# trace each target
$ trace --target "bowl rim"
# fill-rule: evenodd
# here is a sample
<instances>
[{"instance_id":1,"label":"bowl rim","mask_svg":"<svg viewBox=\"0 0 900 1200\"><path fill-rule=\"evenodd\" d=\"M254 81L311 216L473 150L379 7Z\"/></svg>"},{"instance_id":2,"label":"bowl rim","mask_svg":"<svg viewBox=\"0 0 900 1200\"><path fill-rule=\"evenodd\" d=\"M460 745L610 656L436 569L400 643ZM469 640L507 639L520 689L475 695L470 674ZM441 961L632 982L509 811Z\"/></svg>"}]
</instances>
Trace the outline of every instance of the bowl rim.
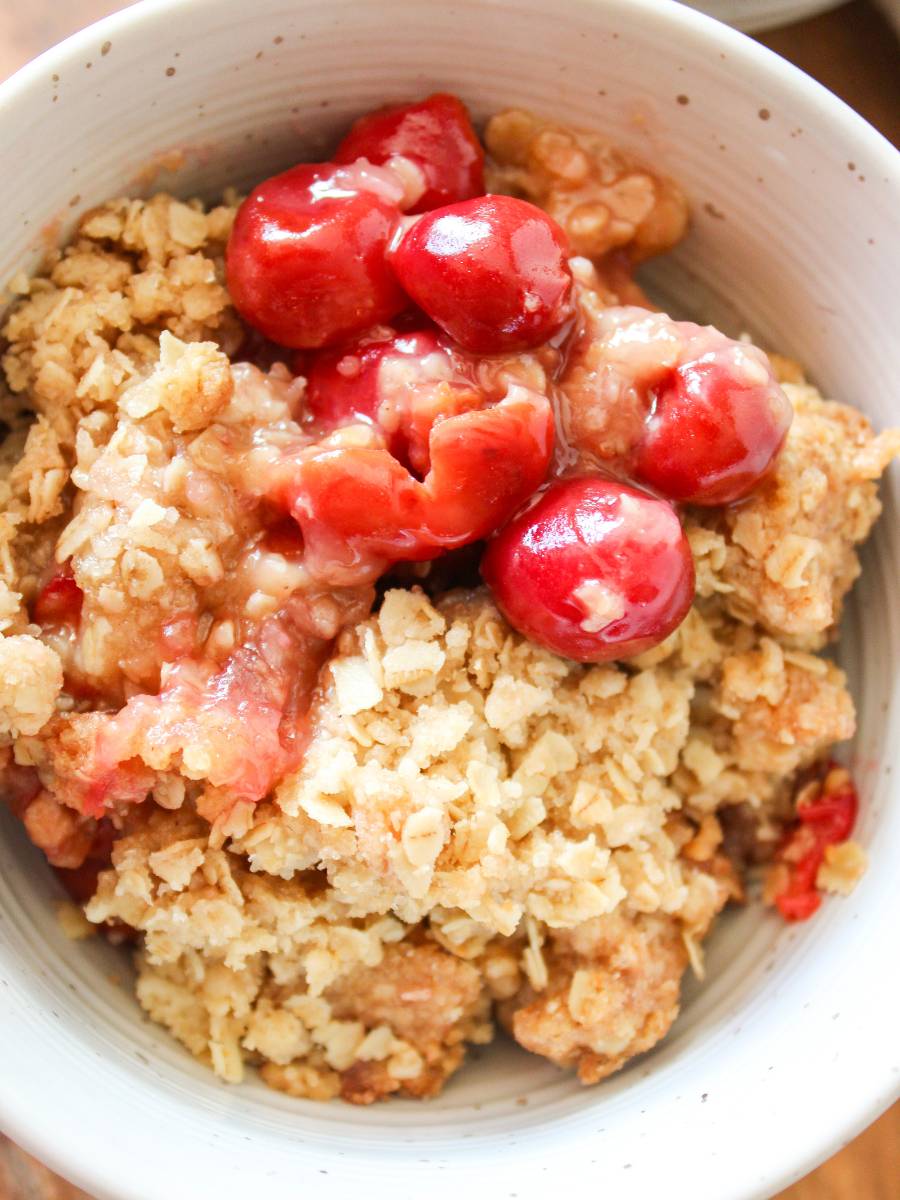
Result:
<instances>
[{"instance_id":1,"label":"bowl rim","mask_svg":"<svg viewBox=\"0 0 900 1200\"><path fill-rule=\"evenodd\" d=\"M728 52L736 71L751 71L803 98L810 109L818 108L818 118L840 126L900 184L900 153L842 99L771 50L709 16L671 0L569 0L575 6L641 14L669 27L672 37L703 39ZM105 1162L86 1161L76 1130L90 1121L90 1115L75 1114L68 1129L49 1119L33 1088L24 1102L14 1070L0 1073L0 1124L14 1139L66 1177L102 1197L118 1200L160 1200L161 1193L150 1180L121 1170L135 1164L126 1147L118 1147ZM743 1200L770 1195L772 1187L783 1187L803 1175L863 1129L900 1094L900 1073L888 1054L865 1063L865 1088L859 1073L855 1092L841 1096L840 1112L833 1104L830 1123L820 1128L810 1122L792 1132L803 1139L799 1154L797 1140L787 1141L767 1166L765 1185L715 1193L715 1200ZM75 33L36 57L0 85L0 121L19 102L27 104L30 90L52 73L93 50L99 40L139 36L141 28L157 24L189 7L200 23L203 11L214 11L220 0L139 0ZM16 1059L17 1034L24 1040L29 1034L21 1006L17 1012L13 987L0 991L0 1012L10 1019L3 1039L11 1041ZM442 1179L431 1176L428 1185L436 1200L459 1189L454 1172L447 1171ZM885 996L872 998L872 1020L892 1014ZM863 949L874 980L879 967L872 938ZM575 1143L561 1138L559 1150L575 1154ZM0 944L0 984L6 984L3 948ZM486 6L502 6L507 0L481 0ZM301 13L305 0L295 0L294 13ZM261 1184L260 1198L275 1195ZM312 1176L322 1187L323 1200L326 1194L324 1181ZM330 1191L327 1196L344 1196L343 1190ZM828 975L818 963L820 980ZM507 1174L503 1182L519 1183ZM518 1187L519 1196L532 1195Z\"/></svg>"}]
</instances>

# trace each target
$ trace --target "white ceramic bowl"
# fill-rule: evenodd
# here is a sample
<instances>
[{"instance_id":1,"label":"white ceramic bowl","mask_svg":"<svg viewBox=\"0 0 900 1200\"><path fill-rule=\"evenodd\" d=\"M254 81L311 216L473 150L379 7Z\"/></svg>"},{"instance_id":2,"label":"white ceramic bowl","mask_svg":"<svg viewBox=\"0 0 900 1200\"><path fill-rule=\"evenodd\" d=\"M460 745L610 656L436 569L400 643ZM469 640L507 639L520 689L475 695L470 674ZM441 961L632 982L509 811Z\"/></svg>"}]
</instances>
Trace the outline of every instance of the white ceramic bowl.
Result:
<instances>
[{"instance_id":1,"label":"white ceramic bowl","mask_svg":"<svg viewBox=\"0 0 900 1200\"><path fill-rule=\"evenodd\" d=\"M0 830L0 1125L63 1173L106 1200L282 1199L310 1187L319 1200L365 1194L372 1198L600 1194L626 1200L664 1194L701 1200L741 1200L768 1195L835 1150L885 1107L899 1089L897 920L900 910L900 793L889 771L900 738L898 489L896 473L886 491L887 512L866 558L866 578L853 601L843 651L860 705L860 731L853 753L863 800L860 836L871 856L871 869L851 899L829 902L808 926L788 928L754 906L724 922L712 941L707 985L689 989L679 1025L659 1049L592 1091L524 1052L496 1045L456 1078L439 1101L359 1109L292 1100L253 1081L236 1088L223 1085L138 1013L120 956L100 942L68 943L54 921L50 875L11 819ZM876 133L818 85L732 30L667 0L379 0L151 0L93 27L36 61L0 89L0 160L8 166L0 200L0 279L35 261L48 223L130 187L155 154L182 149L184 169L154 182L211 195L325 148L353 116L387 100L443 89L458 91L480 117L513 103L609 133L682 181L694 203L695 230L654 281L679 312L716 317L728 329L745 328L808 363L823 387L869 411L879 425L899 418L900 354L896 326L898 156Z\"/></svg>"},{"instance_id":2,"label":"white ceramic bowl","mask_svg":"<svg viewBox=\"0 0 900 1200\"><path fill-rule=\"evenodd\" d=\"M812 17L830 9L838 7L845 0L683 0L695 8L746 32L756 32L780 27Z\"/></svg>"}]
</instances>

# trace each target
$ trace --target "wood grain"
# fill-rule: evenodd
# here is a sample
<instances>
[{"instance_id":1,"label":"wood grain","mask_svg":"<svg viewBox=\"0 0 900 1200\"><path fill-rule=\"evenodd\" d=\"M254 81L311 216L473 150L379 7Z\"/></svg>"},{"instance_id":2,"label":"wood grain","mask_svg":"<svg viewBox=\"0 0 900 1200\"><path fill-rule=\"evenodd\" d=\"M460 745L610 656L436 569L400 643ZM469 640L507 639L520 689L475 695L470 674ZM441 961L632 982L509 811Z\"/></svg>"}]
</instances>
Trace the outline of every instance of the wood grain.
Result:
<instances>
[{"instance_id":1,"label":"wood grain","mask_svg":"<svg viewBox=\"0 0 900 1200\"><path fill-rule=\"evenodd\" d=\"M820 81L862 115L896 145L900 145L900 47L895 32L880 11L861 0L857 0L815 18L761 35L758 40Z\"/></svg>"},{"instance_id":2,"label":"wood grain","mask_svg":"<svg viewBox=\"0 0 900 1200\"><path fill-rule=\"evenodd\" d=\"M900 145L900 75L897 37L879 13L863 0L856 0L830 13L762 36L761 41L823 82L896 143ZM779 1196L776 1200L896 1200L900 1193L900 1102L840 1153ZM0 0L0 79L45 49L85 25L128 5L120 0ZM84 1193L66 1183L0 1134L0 1200L90 1200Z\"/></svg>"}]
</instances>

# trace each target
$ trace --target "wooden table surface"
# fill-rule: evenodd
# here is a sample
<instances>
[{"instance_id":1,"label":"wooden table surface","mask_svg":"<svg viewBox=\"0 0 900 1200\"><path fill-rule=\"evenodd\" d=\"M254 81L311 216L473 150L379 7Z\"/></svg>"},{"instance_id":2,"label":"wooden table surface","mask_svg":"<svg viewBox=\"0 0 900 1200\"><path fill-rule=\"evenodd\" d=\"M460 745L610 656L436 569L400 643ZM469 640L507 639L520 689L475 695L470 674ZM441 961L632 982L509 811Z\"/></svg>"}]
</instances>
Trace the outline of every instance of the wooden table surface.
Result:
<instances>
[{"instance_id":1,"label":"wooden table surface","mask_svg":"<svg viewBox=\"0 0 900 1200\"><path fill-rule=\"evenodd\" d=\"M857 0L827 14L763 35L760 40L822 81L900 146L900 48L894 33L877 10L863 0ZM900 1194L900 1101L865 1132L821 1167L780 1195L776 1200L896 1200ZM7 76L37 53L87 24L128 5L121 0L0 0L0 79ZM0 1134L0 1200L89 1200L83 1193L58 1178ZM175 1200L200 1200L190 1196Z\"/></svg>"}]
</instances>

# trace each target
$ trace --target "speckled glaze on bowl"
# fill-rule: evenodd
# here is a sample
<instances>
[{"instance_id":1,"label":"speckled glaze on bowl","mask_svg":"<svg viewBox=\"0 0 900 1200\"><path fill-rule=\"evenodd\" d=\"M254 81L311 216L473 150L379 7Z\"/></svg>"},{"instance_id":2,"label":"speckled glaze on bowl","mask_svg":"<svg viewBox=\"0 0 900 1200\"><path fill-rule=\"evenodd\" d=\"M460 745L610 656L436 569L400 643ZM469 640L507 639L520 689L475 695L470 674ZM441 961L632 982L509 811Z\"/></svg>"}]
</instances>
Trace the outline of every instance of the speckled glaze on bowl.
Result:
<instances>
[{"instance_id":1,"label":"speckled glaze on bowl","mask_svg":"<svg viewBox=\"0 0 900 1200\"><path fill-rule=\"evenodd\" d=\"M50 1164L104 1200L280 1200L310 1188L316 1199L479 1196L537 1200L551 1193L731 1200L767 1196L834 1151L888 1104L899 1088L897 919L900 914L900 796L891 770L900 736L900 550L897 472L885 487L886 514L866 555L866 576L851 605L842 651L859 702L860 732L851 751L864 803L860 834L872 867L851 899L830 902L808 926L788 928L754 906L724 921L711 942L707 983L687 990L682 1018L659 1049L594 1090L583 1090L566 1074L502 1043L490 1048L431 1103L399 1102L364 1110L292 1100L253 1082L227 1088L138 1013L122 958L101 942L67 943L53 916L54 882L12 819L0 831L0 1125ZM459 92L479 118L506 105L524 105L575 124L601 128L683 182L697 214L692 234L652 280L673 310L751 332L809 364L822 387L868 411L879 426L899 419L900 350L896 325L898 154L846 107L790 66L731 30L669 0L254 0L146 0L50 51L0 88L0 152L9 169L0 200L0 279L36 262L43 240L82 209L122 190L163 186L210 195L326 149L351 117L387 100L444 88Z\"/></svg>"}]
</instances>

